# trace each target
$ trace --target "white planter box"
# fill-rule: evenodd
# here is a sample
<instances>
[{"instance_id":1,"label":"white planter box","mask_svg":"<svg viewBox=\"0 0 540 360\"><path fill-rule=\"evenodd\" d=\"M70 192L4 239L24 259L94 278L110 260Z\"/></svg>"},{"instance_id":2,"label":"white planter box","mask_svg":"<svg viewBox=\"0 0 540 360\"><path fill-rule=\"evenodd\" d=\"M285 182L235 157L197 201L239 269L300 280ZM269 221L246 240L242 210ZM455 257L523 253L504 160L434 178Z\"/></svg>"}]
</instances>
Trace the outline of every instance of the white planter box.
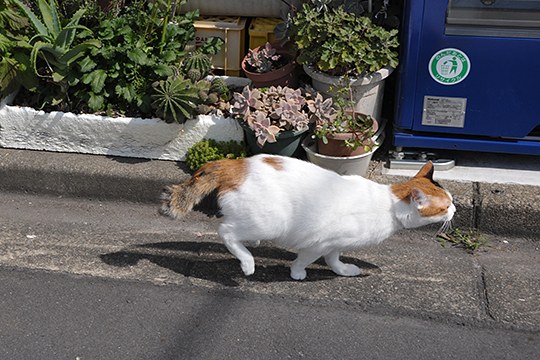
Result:
<instances>
[{"instance_id":1,"label":"white planter box","mask_svg":"<svg viewBox=\"0 0 540 360\"><path fill-rule=\"evenodd\" d=\"M203 139L214 139L220 141L243 141L243 131L235 119L206 115L201 115L182 124L169 124L160 119L148 119L121 117L117 118L85 114L77 115L72 113L54 112L48 113L31 108L8 105L11 99L7 98L0 103L0 146L10 148L82 153L167 160L184 160L188 149L197 142Z\"/></svg>"}]
</instances>

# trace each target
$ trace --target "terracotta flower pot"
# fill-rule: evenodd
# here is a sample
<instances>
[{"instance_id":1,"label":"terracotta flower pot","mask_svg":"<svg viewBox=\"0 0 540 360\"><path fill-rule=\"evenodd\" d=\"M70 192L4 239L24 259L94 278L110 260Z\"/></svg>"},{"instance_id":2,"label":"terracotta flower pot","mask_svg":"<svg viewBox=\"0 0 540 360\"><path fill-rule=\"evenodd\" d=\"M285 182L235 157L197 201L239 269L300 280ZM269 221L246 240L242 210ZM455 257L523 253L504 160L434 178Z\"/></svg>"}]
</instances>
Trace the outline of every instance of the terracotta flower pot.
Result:
<instances>
[{"instance_id":1,"label":"terracotta flower pot","mask_svg":"<svg viewBox=\"0 0 540 360\"><path fill-rule=\"evenodd\" d=\"M336 134L328 135L326 144L320 139L318 139L317 146L317 151L319 154L337 157L348 157L360 155L366 152L363 146L360 146L354 150L346 145L344 141L354 138L355 134L351 133L338 133ZM356 134L356 136L364 137L365 139L364 145L372 147L374 144L371 136L378 131L378 122L373 118L373 125L370 131L365 131L364 133Z\"/></svg>"},{"instance_id":2,"label":"terracotta flower pot","mask_svg":"<svg viewBox=\"0 0 540 360\"><path fill-rule=\"evenodd\" d=\"M248 70L246 62L247 60L247 55L243 60L241 65L243 70L246 75L252 82L252 86L258 88L274 86L287 86L293 88L298 88L298 65L291 54L284 50L279 50L276 52L289 61L283 66L275 70L269 72L263 73L252 72ZM260 47L254 50L257 51Z\"/></svg>"}]
</instances>

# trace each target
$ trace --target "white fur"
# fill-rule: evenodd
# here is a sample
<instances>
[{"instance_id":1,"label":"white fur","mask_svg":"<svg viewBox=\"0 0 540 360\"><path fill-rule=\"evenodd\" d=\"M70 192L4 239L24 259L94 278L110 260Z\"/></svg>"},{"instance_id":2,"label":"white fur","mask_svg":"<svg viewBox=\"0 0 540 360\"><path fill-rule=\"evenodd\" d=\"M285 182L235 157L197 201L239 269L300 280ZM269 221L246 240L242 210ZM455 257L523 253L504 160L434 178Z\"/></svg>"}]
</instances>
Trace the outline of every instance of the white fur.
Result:
<instances>
[{"instance_id":1,"label":"white fur","mask_svg":"<svg viewBox=\"0 0 540 360\"><path fill-rule=\"evenodd\" d=\"M254 274L255 268L253 256L242 243L269 240L282 247L297 250L298 257L291 266L291 277L300 281L306 277L305 267L324 255L327 263L337 275L354 276L360 274L360 269L354 265L342 263L339 259L341 252L370 244L378 244L399 229L420 226L435 222L450 220L453 215L451 210L445 217L426 219L418 215L418 208L424 204L400 201L393 195L388 185L382 185L358 176L342 176L309 163L291 158L279 157L284 169L278 170L261 160L270 155L259 155L247 159L248 169L246 178L238 189L224 194L219 201L224 217L218 232L230 252L240 260L243 272L247 275Z\"/></svg>"}]
</instances>

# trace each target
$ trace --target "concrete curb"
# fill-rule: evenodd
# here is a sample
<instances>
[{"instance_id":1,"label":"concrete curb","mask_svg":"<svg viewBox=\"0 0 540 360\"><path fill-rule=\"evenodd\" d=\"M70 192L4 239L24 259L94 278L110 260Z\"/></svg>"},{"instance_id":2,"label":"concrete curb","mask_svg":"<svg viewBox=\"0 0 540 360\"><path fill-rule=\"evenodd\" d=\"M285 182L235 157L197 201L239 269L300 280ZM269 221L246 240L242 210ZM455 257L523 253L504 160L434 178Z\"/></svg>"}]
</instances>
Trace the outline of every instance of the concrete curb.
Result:
<instances>
[{"instance_id":1,"label":"concrete curb","mask_svg":"<svg viewBox=\"0 0 540 360\"><path fill-rule=\"evenodd\" d=\"M104 199L119 199L137 202L157 202L162 187L167 184L178 182L189 175L182 163L167 161L149 160L93 155L87 155L68 153L59 153L24 150L0 149L0 190L9 191L22 191L26 192Z\"/></svg>"},{"instance_id":2,"label":"concrete curb","mask_svg":"<svg viewBox=\"0 0 540 360\"><path fill-rule=\"evenodd\" d=\"M108 156L45 152L26 150L0 149L0 191L18 191L65 196L82 197L102 199L118 199L136 202L157 203L161 188L168 184L177 183L190 176L184 164L179 162L125 158ZM466 228L474 227L486 232L498 235L527 237L540 242L540 187L509 184L495 184L474 182L440 181L453 195L458 212L455 218L455 226ZM369 178L380 183L390 183L404 180L403 177L381 175L382 162L372 161ZM212 202L207 202L206 206L211 207Z\"/></svg>"}]
</instances>

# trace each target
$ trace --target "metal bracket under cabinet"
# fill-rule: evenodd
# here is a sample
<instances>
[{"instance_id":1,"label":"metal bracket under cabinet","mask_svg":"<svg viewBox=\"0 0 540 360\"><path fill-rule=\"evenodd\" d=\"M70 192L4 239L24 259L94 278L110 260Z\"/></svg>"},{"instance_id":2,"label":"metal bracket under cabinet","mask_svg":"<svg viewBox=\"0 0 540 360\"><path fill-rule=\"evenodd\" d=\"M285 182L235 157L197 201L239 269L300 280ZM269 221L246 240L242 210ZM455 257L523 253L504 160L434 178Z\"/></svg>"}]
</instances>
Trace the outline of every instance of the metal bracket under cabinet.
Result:
<instances>
[{"instance_id":1,"label":"metal bracket under cabinet","mask_svg":"<svg viewBox=\"0 0 540 360\"><path fill-rule=\"evenodd\" d=\"M390 169L411 170L419 170L427 161L431 160L436 171L451 170L455 165L455 161L451 159L439 159L436 153L428 152L424 152L402 151L396 150L389 152L389 157L387 161L387 164Z\"/></svg>"}]
</instances>

